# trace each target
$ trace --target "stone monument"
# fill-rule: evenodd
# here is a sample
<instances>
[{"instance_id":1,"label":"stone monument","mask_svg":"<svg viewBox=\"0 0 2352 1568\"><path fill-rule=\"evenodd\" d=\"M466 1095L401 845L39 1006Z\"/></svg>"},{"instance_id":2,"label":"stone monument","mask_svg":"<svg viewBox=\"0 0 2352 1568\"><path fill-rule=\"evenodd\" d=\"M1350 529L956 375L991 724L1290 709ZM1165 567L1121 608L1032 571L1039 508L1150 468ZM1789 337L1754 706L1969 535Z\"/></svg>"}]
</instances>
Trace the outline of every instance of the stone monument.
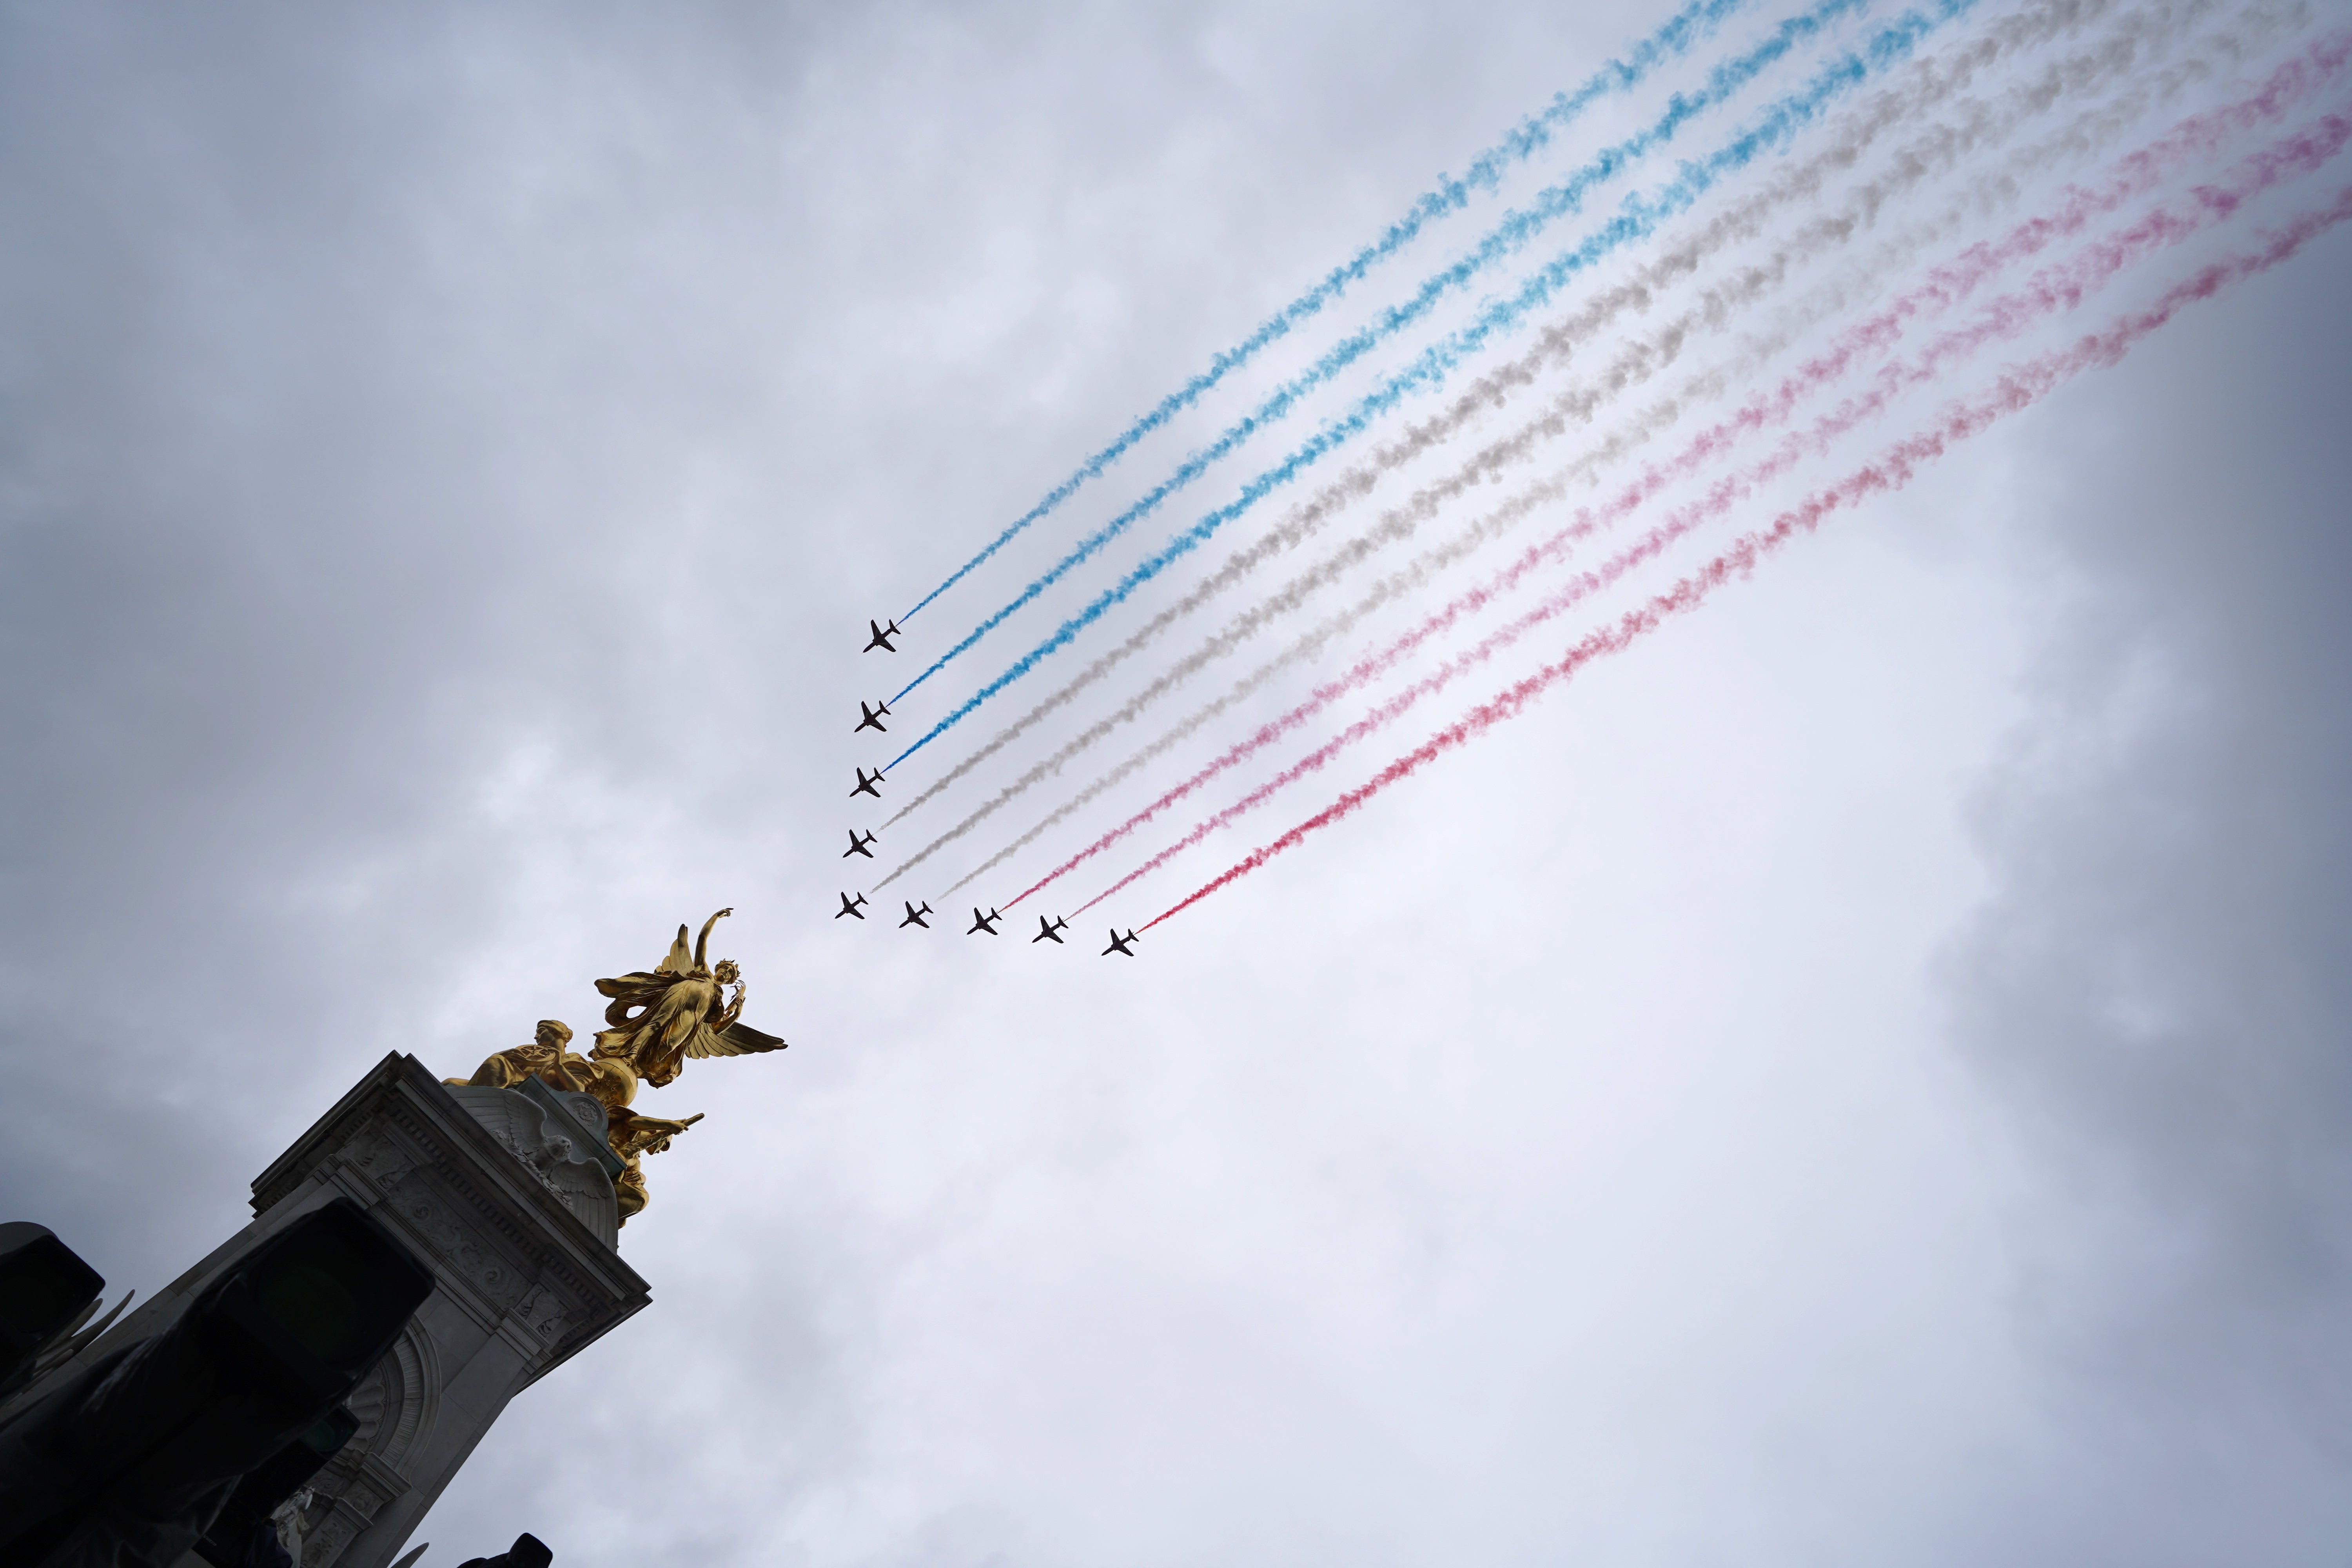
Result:
<instances>
[{"instance_id":1,"label":"stone monument","mask_svg":"<svg viewBox=\"0 0 2352 1568\"><path fill-rule=\"evenodd\" d=\"M700 1120L646 1117L631 1108L640 1083L668 1084L690 1058L772 1052L786 1043L739 1023L745 988L732 962L706 963L708 940L719 910L689 950L685 925L657 969L595 983L610 1005L590 1057L568 1052L569 1027L543 1020L531 1045L494 1053L469 1079L438 1079L411 1055L388 1055L253 1183L252 1223L17 1398L27 1399L99 1355L163 1328L226 1266L267 1237L337 1195L348 1196L388 1226L434 1274L436 1285L386 1357L349 1398L359 1429L309 1484L310 1499L287 1523L301 1539L303 1568L384 1568L510 1399L649 1302L649 1286L617 1254L620 1227L647 1202L640 1163ZM207 1568L193 1552L179 1568Z\"/></svg>"}]
</instances>

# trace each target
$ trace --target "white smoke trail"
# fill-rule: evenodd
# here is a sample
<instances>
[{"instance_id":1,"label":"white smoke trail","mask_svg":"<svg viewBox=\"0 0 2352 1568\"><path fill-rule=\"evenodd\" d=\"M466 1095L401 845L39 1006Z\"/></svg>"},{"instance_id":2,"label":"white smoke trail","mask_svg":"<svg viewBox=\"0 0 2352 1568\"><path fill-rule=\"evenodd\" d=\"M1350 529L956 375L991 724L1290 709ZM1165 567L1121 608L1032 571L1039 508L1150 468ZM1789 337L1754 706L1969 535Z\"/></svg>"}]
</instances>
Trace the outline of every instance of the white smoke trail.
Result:
<instances>
[{"instance_id":1,"label":"white smoke trail","mask_svg":"<svg viewBox=\"0 0 2352 1568\"><path fill-rule=\"evenodd\" d=\"M950 892L996 865L1187 738L1278 673L1318 654L1369 615L1424 586L1434 575L1508 532L1528 515L1563 498L1573 481L1593 482L1598 472L1675 423L1682 410L1744 382L1802 331L1843 310L1846 297L1874 293L1882 279L1935 240L2007 205L2022 175L2095 150L2211 72L2210 62L2200 58L2161 73L2137 73L2132 92L2078 118L2059 133L2013 155L1997 171L1978 177L1945 214L1880 249L1872 265L1790 310L1769 336L1750 341L1738 359L1697 376L1556 474L1537 483L1378 584L1355 604L1327 619L1276 658L1084 789L1039 824L950 888ZM1382 545L1406 537L1444 500L1459 497L1539 443L1531 426L1489 447L1444 484L1416 494L1412 505L1385 513L1379 524L1229 627L1129 705L1082 735L923 852L945 844L1213 658L1222 657ZM1713 323L1758 295L1759 282L1784 278L1796 252L1829 235L1853 233L1855 208L1883 200L1888 181L1865 187L1840 217L1817 220L1767 268L1750 269L1711 291L1700 306L1622 359L1601 386L1612 391L1672 358L1671 344L1702 315ZM2081 72L2082 59L2054 67L2024 89L2027 100L2046 103L2137 64L2131 52L2098 51L2105 72ZM2248 14L2240 35L2211 40L2207 53L2231 57L2308 18L2300 7L2290 13L2265 10ZM2013 128L2021 115L2000 115L1999 123L1979 112L1958 138L1948 128L1931 141L1948 153L1944 165ZM1585 418L1604 400L1593 387L1558 399L1539 426L1557 435L1563 412Z\"/></svg>"},{"instance_id":2,"label":"white smoke trail","mask_svg":"<svg viewBox=\"0 0 2352 1568\"><path fill-rule=\"evenodd\" d=\"M1813 220L1768 262L1748 267L1709 290L1675 321L1626 351L1596 382L1566 393L1511 437L1488 446L1446 480L1428 488L1232 624L1117 711L1058 750L898 868L902 871L963 834L1213 660L1225 656L1376 552L1408 538L1445 503L1501 477L1503 471L1674 361L1695 331L1722 331L1742 310L1822 253L1843 246L1894 198L2005 138L2054 103L2121 77L2136 83L2125 99L2084 113L2056 135L2012 154L1999 170L1978 177L1945 214L1880 249L1873 267L1810 300L1733 362L1695 379L1549 481L1486 517L1301 639L1282 656L1094 784L1009 847L1014 851L1189 735L1283 668L1312 657L1366 616L1509 530L1531 511L1670 425L1693 400L1718 395L1813 325L1954 229L2007 204L2023 175L2094 150L2213 69L2202 58L2158 72L2147 58L2211 7L2197 3L2133 13L2097 48L2054 64L1990 105L1970 100L1954 119L1906 146L1888 174L1850 195L1841 214ZM1615 299L1601 299L1554 330L1534 353L1483 380L1450 408L1375 458L1391 468L1529 379L1537 355L1559 353L1591 333L1582 323L1624 305L1624 294L1655 289L1735 237L1753 234L1772 207L1818 185L1832 161L1852 163L1860 147L1836 149L1719 217L1706 230L1653 264ZM1237 575L1233 563L991 745L996 749ZM2302 12L2249 11L2240 36L2209 40L2206 54L2231 55L2301 21ZM1253 549L1242 569L1297 541L1307 530L1289 530ZM1380 472L1369 464L1345 486L1349 497L1368 491ZM1916 88L1870 117L1883 126L1886 109L1916 110ZM1332 486L1315 503L1327 510L1342 485Z\"/></svg>"},{"instance_id":3,"label":"white smoke trail","mask_svg":"<svg viewBox=\"0 0 2352 1568\"><path fill-rule=\"evenodd\" d=\"M1647 310L1660 290L1694 275L1725 247L1754 239L1779 210L1817 195L1829 177L1851 168L1883 132L1909 121L1966 88L1979 72L2020 50L2047 45L2105 14L2110 0L2049 0L1992 25L1984 36L1909 67L1910 82L1870 100L1836 143L1722 213L1696 236L1545 331L1524 355L1473 383L1442 415L1418 424L1333 482L1123 642L942 775L885 822L887 828L920 807L1150 644L1166 629L1250 576L1263 563L1296 548L1372 490L1382 478L1438 447L1572 355L1629 310ZM1869 224L1887 201L1985 144L1996 142L2068 91L2076 93L2139 68L2213 5L2210 0L2190 0L2128 14L2101 47L2051 67L2036 85L2009 92L2002 114L1975 103L1961 120L1907 149L1891 176L1853 200L1843 219L1815 225L1797 252L1783 251L1769 269L1747 268L1741 275L1750 298L1783 281L1789 271ZM1571 394L1536 423L1553 435L1571 417L1588 421L1603 400L1674 359L1692 330L1723 328L1740 291L1717 289L1700 310L1687 314L1604 378L1604 394ZM1532 436L1517 453L1481 454L1486 467L1449 482L1454 493L1486 482L1540 437ZM1045 772L1076 753L1066 749ZM1200 667L1189 659L1176 679Z\"/></svg>"},{"instance_id":4,"label":"white smoke trail","mask_svg":"<svg viewBox=\"0 0 2352 1568\"><path fill-rule=\"evenodd\" d=\"M2211 71L2210 63L2195 59L2164 73L2145 73L2143 51L2210 7L2194 5L2137 14L2103 47L2053 67L2004 97L2005 111L1995 116L1976 103L1958 125L1945 125L1906 150L1895 175L1862 189L1839 216L1817 220L1769 263L1751 268L1709 292L1699 307L1624 354L1598 385L1570 392L1512 438L1491 446L1446 482L1433 486L1203 645L1118 710L1072 741L900 867L904 870L963 834L1214 659L1231 652L1376 550L1410 536L1442 503L1475 489L1564 429L1569 419L1586 420L1613 395L1672 361L1696 325L1723 328L1735 309L1786 278L1794 265L1848 237L1894 195L2000 138L2063 97L2122 74L2140 83L2126 100L2088 112L2054 137L2011 157L1997 174L1979 177L1947 214L1884 248L1870 276L1849 281L1790 317L1769 338L1752 341L1738 361L1701 375L1544 484L1493 512L1376 587L1369 596L1325 622L1282 655L1096 782L981 868L989 868L1186 738L1283 669L1317 656L1337 637L1563 494L1567 485L1641 446L1694 401L1719 396L1804 329L1834 311L1844 295L1870 289L1883 275L1962 223L2006 205L2021 175L2091 150ZM1644 285L1669 269L1690 270L1696 251L1735 223L1753 227L1769 193L1653 266ZM2299 7L2290 16L2262 9L2248 15L2252 32L2265 35L2308 19ZM2225 36L2209 46L2214 54L2240 54L2247 40ZM1488 381L1517 377L1515 365Z\"/></svg>"}]
</instances>

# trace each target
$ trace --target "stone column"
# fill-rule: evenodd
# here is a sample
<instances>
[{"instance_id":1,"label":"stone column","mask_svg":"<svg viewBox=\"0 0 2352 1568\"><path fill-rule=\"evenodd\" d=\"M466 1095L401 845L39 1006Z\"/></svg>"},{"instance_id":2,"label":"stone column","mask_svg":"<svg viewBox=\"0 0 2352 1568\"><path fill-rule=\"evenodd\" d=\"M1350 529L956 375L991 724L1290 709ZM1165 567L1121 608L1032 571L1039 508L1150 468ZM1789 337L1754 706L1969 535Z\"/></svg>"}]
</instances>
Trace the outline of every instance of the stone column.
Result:
<instances>
[{"instance_id":1,"label":"stone column","mask_svg":"<svg viewBox=\"0 0 2352 1568\"><path fill-rule=\"evenodd\" d=\"M252 1223L53 1376L161 1328L221 1268L259 1240L337 1194L352 1198L388 1226L434 1273L437 1285L385 1359L349 1400L361 1427L311 1483L316 1500L305 1516L304 1568L384 1568L401 1553L414 1528L512 1397L648 1302L649 1288L616 1254L617 1210L610 1178L621 1167L603 1139L604 1109L588 1096L562 1094L533 1079L519 1090L447 1088L410 1055L389 1055L254 1183ZM205 1568L192 1553L183 1568Z\"/></svg>"}]
</instances>

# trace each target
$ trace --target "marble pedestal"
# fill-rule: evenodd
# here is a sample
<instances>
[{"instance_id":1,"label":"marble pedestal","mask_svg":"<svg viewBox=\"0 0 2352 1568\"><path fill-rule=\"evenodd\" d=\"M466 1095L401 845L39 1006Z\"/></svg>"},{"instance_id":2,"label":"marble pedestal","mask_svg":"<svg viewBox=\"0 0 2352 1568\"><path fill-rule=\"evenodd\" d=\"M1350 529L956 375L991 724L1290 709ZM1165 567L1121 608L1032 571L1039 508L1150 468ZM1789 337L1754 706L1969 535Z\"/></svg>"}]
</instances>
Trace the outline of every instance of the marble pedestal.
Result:
<instances>
[{"instance_id":1,"label":"marble pedestal","mask_svg":"<svg viewBox=\"0 0 2352 1568\"><path fill-rule=\"evenodd\" d=\"M433 1271L437 1285L384 1360L349 1401L362 1426L348 1445L310 1483L317 1501L305 1516L304 1568L384 1568L401 1553L415 1525L512 1397L648 1302L649 1288L616 1254L617 1212L610 1178L620 1167L602 1138L602 1111L589 1097L562 1095L533 1080L523 1091L446 1087L412 1056L389 1055L253 1184L255 1220L54 1376L162 1327L222 1268L263 1237L338 1194L351 1197L383 1223Z\"/></svg>"}]
</instances>

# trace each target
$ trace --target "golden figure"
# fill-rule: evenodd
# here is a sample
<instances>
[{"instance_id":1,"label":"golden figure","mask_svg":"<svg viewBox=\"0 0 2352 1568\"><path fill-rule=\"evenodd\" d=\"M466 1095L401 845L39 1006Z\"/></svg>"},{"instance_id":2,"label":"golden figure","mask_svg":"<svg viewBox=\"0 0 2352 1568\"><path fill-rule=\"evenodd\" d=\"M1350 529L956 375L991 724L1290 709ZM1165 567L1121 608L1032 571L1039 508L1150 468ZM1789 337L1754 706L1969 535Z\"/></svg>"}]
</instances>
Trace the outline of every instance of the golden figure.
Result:
<instances>
[{"instance_id":1,"label":"golden figure","mask_svg":"<svg viewBox=\"0 0 2352 1568\"><path fill-rule=\"evenodd\" d=\"M639 972L595 982L597 992L612 999L604 1015L610 1027L597 1034L592 1054L596 1059L623 1061L642 1079L658 1089L676 1079L686 1058L764 1053L785 1047L786 1042L739 1022L747 989L734 963L723 959L714 967L707 962L708 939L718 920L732 913L731 909L719 910L708 920L689 952L686 926L681 923L670 952L653 973Z\"/></svg>"},{"instance_id":2,"label":"golden figure","mask_svg":"<svg viewBox=\"0 0 2352 1568\"><path fill-rule=\"evenodd\" d=\"M558 1088L578 1088L562 1069L573 1064L583 1069L588 1066L587 1059L564 1049L574 1036L571 1028L561 1020L544 1019L538 1023L533 1043L499 1052L485 1060L471 1079L443 1080L455 1087L511 1088L527 1077L541 1077Z\"/></svg>"},{"instance_id":3,"label":"golden figure","mask_svg":"<svg viewBox=\"0 0 2352 1568\"><path fill-rule=\"evenodd\" d=\"M623 1225L646 1206L649 1199L640 1163L644 1155L667 1152L673 1137L702 1120L702 1112L679 1121L644 1116L624 1108L607 1108L611 1121L607 1138L614 1152L622 1157L625 1169L614 1182L619 1207L619 1223Z\"/></svg>"},{"instance_id":4,"label":"golden figure","mask_svg":"<svg viewBox=\"0 0 2352 1568\"><path fill-rule=\"evenodd\" d=\"M590 1093L606 1105L609 1116L614 1110L629 1105L635 1096L638 1081L635 1075L626 1063L616 1060L592 1060L575 1056L567 1057L565 1070L570 1077L570 1087Z\"/></svg>"},{"instance_id":5,"label":"golden figure","mask_svg":"<svg viewBox=\"0 0 2352 1568\"><path fill-rule=\"evenodd\" d=\"M675 1080L686 1058L765 1053L785 1047L786 1042L739 1022L747 989L732 961L707 962L710 931L731 909L711 915L689 950L683 923L669 952L656 969L595 982L598 992L610 1000L604 1017L609 1027L596 1035L589 1057L570 1051L572 1031L561 1020L541 1020L531 1043L491 1055L470 1079L446 1079L451 1086L511 1089L534 1076L557 1089L591 1094L605 1107L607 1143L625 1166L614 1182L623 1224L648 1202L641 1159L668 1150L673 1138L703 1119L700 1112L681 1121L646 1116L630 1110L641 1079L658 1088Z\"/></svg>"}]
</instances>

